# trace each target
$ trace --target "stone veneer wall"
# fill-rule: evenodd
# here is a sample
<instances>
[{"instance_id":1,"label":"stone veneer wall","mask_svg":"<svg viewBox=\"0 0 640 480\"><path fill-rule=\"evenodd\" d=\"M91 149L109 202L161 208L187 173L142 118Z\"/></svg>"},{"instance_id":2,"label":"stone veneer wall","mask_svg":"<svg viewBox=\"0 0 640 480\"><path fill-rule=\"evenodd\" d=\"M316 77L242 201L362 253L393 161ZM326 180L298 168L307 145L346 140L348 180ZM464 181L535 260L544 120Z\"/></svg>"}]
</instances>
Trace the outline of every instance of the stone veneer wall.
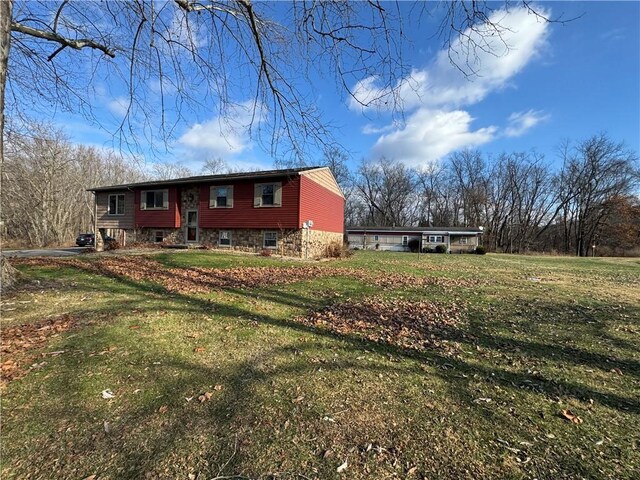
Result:
<instances>
[{"instance_id":1,"label":"stone veneer wall","mask_svg":"<svg viewBox=\"0 0 640 480\"><path fill-rule=\"evenodd\" d=\"M219 245L219 237L220 229L201 228L199 232L199 244L216 248L258 253L263 250L263 236L265 231L274 231L278 234L277 247L272 249L274 254L296 257L306 257L310 259L324 256L326 246L330 243L335 242L343 243L343 235L340 233L310 230L307 238L307 231L302 229L273 230L267 229L228 229L231 233L231 247L224 247ZM180 244L184 242L184 229L156 228L145 228L135 230L134 241L144 243L153 243L155 239L155 231L163 230L165 237L164 243L173 244ZM308 245L308 251L305 251Z\"/></svg>"},{"instance_id":2,"label":"stone veneer wall","mask_svg":"<svg viewBox=\"0 0 640 480\"><path fill-rule=\"evenodd\" d=\"M272 249L274 254L290 256L301 256L301 239L299 230L291 229L284 230L266 229L218 229L200 228L200 243L211 247L251 252L259 252L263 250L263 236L265 231L276 232L278 236L277 243L277 247ZM231 247L219 246L219 234L221 230L227 231L231 232Z\"/></svg>"},{"instance_id":3,"label":"stone veneer wall","mask_svg":"<svg viewBox=\"0 0 640 480\"><path fill-rule=\"evenodd\" d=\"M337 242L341 245L344 243L344 237L342 233L321 231L310 229L308 233L308 244L307 259L325 257L325 249L330 243ZM301 230L303 242L303 246L306 247L307 241L307 233L305 230ZM302 251L302 256L304 256L306 252Z\"/></svg>"},{"instance_id":4,"label":"stone veneer wall","mask_svg":"<svg viewBox=\"0 0 640 480\"><path fill-rule=\"evenodd\" d=\"M162 231L164 234L164 243L171 244L180 244L184 242L184 231L180 228L139 228L134 231L133 238L128 237L128 242L134 241L140 243L155 243L155 231Z\"/></svg>"}]
</instances>

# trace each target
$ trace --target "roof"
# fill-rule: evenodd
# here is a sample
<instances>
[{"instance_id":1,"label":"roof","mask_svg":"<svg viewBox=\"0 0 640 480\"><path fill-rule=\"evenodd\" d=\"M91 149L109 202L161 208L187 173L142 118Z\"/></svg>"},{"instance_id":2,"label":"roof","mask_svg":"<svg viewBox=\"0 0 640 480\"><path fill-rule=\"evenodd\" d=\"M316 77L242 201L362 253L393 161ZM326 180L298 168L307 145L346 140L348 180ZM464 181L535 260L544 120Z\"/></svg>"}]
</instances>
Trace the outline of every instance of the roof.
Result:
<instances>
[{"instance_id":1,"label":"roof","mask_svg":"<svg viewBox=\"0 0 640 480\"><path fill-rule=\"evenodd\" d=\"M86 190L96 192L101 191L130 189L134 188L149 187L165 186L216 182L219 181L253 179L266 179L299 174L307 171L328 168L319 166L307 167L249 172L244 172L224 174L195 176L166 180L141 182L125 184L95 187Z\"/></svg>"},{"instance_id":2,"label":"roof","mask_svg":"<svg viewBox=\"0 0 640 480\"><path fill-rule=\"evenodd\" d=\"M479 234L483 233L483 229L478 227L396 227L388 227L360 226L346 227L347 233L352 232L358 232L405 233L438 233Z\"/></svg>"}]
</instances>

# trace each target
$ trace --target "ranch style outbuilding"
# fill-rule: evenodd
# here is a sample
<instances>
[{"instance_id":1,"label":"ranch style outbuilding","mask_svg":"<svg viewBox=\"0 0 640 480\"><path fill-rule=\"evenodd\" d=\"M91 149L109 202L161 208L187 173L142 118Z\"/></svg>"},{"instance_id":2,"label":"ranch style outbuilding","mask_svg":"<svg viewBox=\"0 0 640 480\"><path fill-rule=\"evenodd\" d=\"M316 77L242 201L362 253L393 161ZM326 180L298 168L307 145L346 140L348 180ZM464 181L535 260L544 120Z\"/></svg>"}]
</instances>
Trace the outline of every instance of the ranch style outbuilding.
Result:
<instances>
[{"instance_id":1,"label":"ranch style outbuilding","mask_svg":"<svg viewBox=\"0 0 640 480\"><path fill-rule=\"evenodd\" d=\"M282 255L312 258L322 255L327 245L333 242L343 243L344 231L344 197L330 169L325 167L302 168L202 176L92 188L95 196L95 226L100 233L114 238L124 245L135 243L155 243L190 246L205 245L227 249L257 252L267 249Z\"/></svg>"},{"instance_id":2,"label":"ranch style outbuilding","mask_svg":"<svg viewBox=\"0 0 640 480\"><path fill-rule=\"evenodd\" d=\"M444 245L449 253L456 253L473 252L481 243L482 227L475 228L467 227L347 227L347 236L350 249L409 251L409 243L416 240L422 249L434 249L438 245Z\"/></svg>"}]
</instances>

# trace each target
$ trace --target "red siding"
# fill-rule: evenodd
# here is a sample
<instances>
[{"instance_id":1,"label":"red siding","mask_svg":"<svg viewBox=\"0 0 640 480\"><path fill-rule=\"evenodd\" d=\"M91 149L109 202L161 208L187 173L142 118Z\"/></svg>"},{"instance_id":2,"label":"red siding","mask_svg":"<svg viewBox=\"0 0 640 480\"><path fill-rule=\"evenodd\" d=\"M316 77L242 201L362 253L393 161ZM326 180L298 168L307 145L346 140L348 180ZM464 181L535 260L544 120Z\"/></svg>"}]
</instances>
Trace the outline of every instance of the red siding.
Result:
<instances>
[{"instance_id":1,"label":"red siding","mask_svg":"<svg viewBox=\"0 0 640 480\"><path fill-rule=\"evenodd\" d=\"M300 177L272 179L276 182L282 182L282 207L265 207L257 208L253 207L254 197L254 183L265 183L272 180L251 180L234 183L233 208L209 208L210 187L214 184L208 184L200 186L199 205L199 227L204 228L255 228L264 229L299 228L298 214L299 210L299 193Z\"/></svg>"},{"instance_id":2,"label":"red siding","mask_svg":"<svg viewBox=\"0 0 640 480\"><path fill-rule=\"evenodd\" d=\"M168 187L168 210L140 210L140 202L141 190L136 190L134 203L135 211L135 224L136 228L179 228L181 223L179 206L177 201L178 197L178 192L176 187Z\"/></svg>"},{"instance_id":3,"label":"red siding","mask_svg":"<svg viewBox=\"0 0 640 480\"><path fill-rule=\"evenodd\" d=\"M300 228L302 223L310 219L314 222L312 228L313 230L344 233L344 206L345 202L344 198L322 186L309 178L303 175L301 179L300 212Z\"/></svg>"}]
</instances>

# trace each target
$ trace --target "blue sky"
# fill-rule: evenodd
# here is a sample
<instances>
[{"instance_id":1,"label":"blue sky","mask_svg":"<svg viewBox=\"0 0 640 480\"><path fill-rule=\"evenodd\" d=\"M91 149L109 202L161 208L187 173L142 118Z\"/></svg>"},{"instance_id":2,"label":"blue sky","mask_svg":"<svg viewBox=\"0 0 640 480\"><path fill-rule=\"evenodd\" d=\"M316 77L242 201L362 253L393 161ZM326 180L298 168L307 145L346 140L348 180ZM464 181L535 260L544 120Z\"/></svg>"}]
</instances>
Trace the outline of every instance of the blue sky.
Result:
<instances>
[{"instance_id":1,"label":"blue sky","mask_svg":"<svg viewBox=\"0 0 640 480\"><path fill-rule=\"evenodd\" d=\"M615 140L624 142L636 152L640 152L640 2L541 2L536 5L551 17L579 18L565 24L543 22L517 7L497 14L511 30L504 35L510 48L507 52L497 43L498 56L480 55L479 76L467 79L447 62L438 38L432 38L437 19L428 19L419 24L406 22L406 35L412 44L405 47L405 60L412 69L401 89L404 107L403 116L393 116L383 104L362 108L329 81L321 80L307 87L326 121L338 125L336 136L350 155L354 166L361 158L387 157L420 168L461 148L477 148L488 153L534 150L545 155L550 163L557 162L556 148L563 139L580 140L604 130ZM177 128L169 153L154 157L148 156L146 161L177 161L196 170L206 158L223 157L234 168L271 168L274 160L246 132L246 114L239 110L232 114L231 127L221 120L212 107L190 113ZM95 109L107 131L115 125L123 109L123 92L117 83L96 85ZM111 136L78 116L59 113L54 119L75 142L111 146ZM352 86L363 101L385 93L374 78L354 79ZM310 164L318 163L322 155L311 153ZM241 104L250 100L239 95L234 100ZM400 5L407 12L411 5L407 2Z\"/></svg>"}]
</instances>

